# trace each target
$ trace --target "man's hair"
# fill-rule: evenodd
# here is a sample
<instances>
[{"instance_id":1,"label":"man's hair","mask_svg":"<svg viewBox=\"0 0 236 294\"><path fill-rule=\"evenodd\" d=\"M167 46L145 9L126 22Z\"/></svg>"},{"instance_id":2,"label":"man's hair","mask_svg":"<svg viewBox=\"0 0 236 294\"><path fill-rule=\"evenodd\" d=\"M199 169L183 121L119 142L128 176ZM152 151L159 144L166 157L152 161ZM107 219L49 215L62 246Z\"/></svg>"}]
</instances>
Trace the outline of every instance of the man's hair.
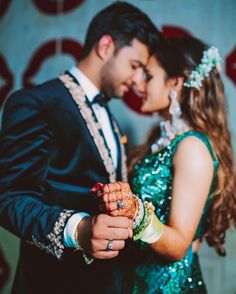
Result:
<instances>
[{"instance_id":1,"label":"man's hair","mask_svg":"<svg viewBox=\"0 0 236 294\"><path fill-rule=\"evenodd\" d=\"M82 59L86 57L90 52L95 45L101 38L103 36L107 34L111 36L116 46L116 51L125 46L131 45L132 41L136 39L147 46L151 55L153 53L159 41L162 41L163 38L161 34L152 22L148 16L136 7L126 2L117 1L100 11L92 20L88 28L82 53L80 58Z\"/></svg>"}]
</instances>

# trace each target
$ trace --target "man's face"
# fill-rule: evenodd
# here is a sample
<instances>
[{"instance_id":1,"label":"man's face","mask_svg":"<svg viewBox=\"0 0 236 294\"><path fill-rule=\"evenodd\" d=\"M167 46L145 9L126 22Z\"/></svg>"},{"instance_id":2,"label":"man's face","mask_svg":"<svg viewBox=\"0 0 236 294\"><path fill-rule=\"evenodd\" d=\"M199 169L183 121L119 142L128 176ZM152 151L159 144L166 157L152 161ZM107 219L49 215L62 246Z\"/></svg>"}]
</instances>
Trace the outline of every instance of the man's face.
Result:
<instances>
[{"instance_id":1,"label":"man's face","mask_svg":"<svg viewBox=\"0 0 236 294\"><path fill-rule=\"evenodd\" d=\"M130 46L126 46L121 48L118 52L114 53L104 65L101 71L101 83L102 89L109 97L113 97L122 98L131 86L137 85L138 86L141 81L142 83L143 73L143 69L146 65L148 61L149 55L147 46L135 39L134 39Z\"/></svg>"}]
</instances>

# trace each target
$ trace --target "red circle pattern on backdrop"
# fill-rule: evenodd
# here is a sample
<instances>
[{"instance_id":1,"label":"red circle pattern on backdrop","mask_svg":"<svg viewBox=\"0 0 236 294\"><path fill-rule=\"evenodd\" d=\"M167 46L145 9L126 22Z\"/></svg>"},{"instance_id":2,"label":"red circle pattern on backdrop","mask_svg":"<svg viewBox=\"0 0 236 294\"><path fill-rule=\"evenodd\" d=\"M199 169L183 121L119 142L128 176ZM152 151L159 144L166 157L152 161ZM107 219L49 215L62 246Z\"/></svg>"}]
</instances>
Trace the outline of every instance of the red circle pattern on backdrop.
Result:
<instances>
[{"instance_id":1,"label":"red circle pattern on backdrop","mask_svg":"<svg viewBox=\"0 0 236 294\"><path fill-rule=\"evenodd\" d=\"M236 48L235 46L233 50L226 58L226 66L225 70L226 74L232 81L236 86Z\"/></svg>"},{"instance_id":2,"label":"red circle pattern on backdrop","mask_svg":"<svg viewBox=\"0 0 236 294\"><path fill-rule=\"evenodd\" d=\"M0 18L5 14L9 5L11 1L12 0L0 0Z\"/></svg>"},{"instance_id":3,"label":"red circle pattern on backdrop","mask_svg":"<svg viewBox=\"0 0 236 294\"><path fill-rule=\"evenodd\" d=\"M32 78L36 75L45 60L56 55L58 42L60 42L61 49L60 53L68 54L74 57L77 62L83 46L75 40L67 39L62 40L52 40L40 46L32 56L23 74L22 81L23 86L26 87L33 86ZM32 0L38 10L46 14L55 15L68 12L76 8L84 2L84 0L43 0L45 1L37 0ZM0 53L0 74L5 82L0 88L0 107L4 100L12 89L13 88L14 78L3 55ZM236 46L226 58L225 67L226 74L232 81L236 86ZM190 35L192 34L182 27L165 25L161 28L166 38L170 37L184 35ZM131 91L125 96L124 101L130 108L139 113L142 102L140 98ZM2 17L6 12L11 0L0 0L0 17Z\"/></svg>"},{"instance_id":4,"label":"red circle pattern on backdrop","mask_svg":"<svg viewBox=\"0 0 236 294\"><path fill-rule=\"evenodd\" d=\"M3 104L4 100L8 95L12 89L13 87L14 79L13 75L10 70L8 65L3 55L0 52L0 75L4 81L5 83L1 86L0 91L0 106Z\"/></svg>"},{"instance_id":5,"label":"red circle pattern on backdrop","mask_svg":"<svg viewBox=\"0 0 236 294\"><path fill-rule=\"evenodd\" d=\"M82 50L82 46L77 41L68 39L63 39L61 40L52 40L44 44L39 48L37 50L33 55L24 73L23 74L22 83L24 87L30 87L34 85L32 81L31 80L36 74L39 70L43 63L49 58L57 54L57 48L58 42L61 42L60 47L61 45L61 53L71 55L77 62L79 59L79 57Z\"/></svg>"},{"instance_id":6,"label":"red circle pattern on backdrop","mask_svg":"<svg viewBox=\"0 0 236 294\"><path fill-rule=\"evenodd\" d=\"M49 0L33 0L33 2L38 9L42 12L46 14L55 15L57 15L61 13L65 13L70 11L76 8L84 2L84 0L63 0L65 1L57 0L53 0L55 1Z\"/></svg>"}]
</instances>

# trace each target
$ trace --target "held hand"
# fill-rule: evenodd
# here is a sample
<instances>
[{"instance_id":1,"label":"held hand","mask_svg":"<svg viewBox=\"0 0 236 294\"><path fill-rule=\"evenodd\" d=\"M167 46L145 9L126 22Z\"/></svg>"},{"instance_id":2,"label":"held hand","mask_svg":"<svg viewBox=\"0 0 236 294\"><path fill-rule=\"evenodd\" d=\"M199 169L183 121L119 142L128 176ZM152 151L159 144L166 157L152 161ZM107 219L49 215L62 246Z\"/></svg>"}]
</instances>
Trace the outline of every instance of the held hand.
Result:
<instances>
[{"instance_id":1,"label":"held hand","mask_svg":"<svg viewBox=\"0 0 236 294\"><path fill-rule=\"evenodd\" d=\"M138 209L138 201L136 197L134 197L129 184L126 182L116 182L112 183L106 184L103 185L99 183L95 185L95 187L93 191L97 191L97 194L101 201L100 209L101 211L113 216L125 216L132 220L134 219Z\"/></svg>"},{"instance_id":2,"label":"held hand","mask_svg":"<svg viewBox=\"0 0 236 294\"><path fill-rule=\"evenodd\" d=\"M119 217L115 218L104 214L99 214L101 215L85 218L80 222L77 228L78 232L78 241L85 252L91 256L98 259L108 259L116 257L119 253L119 250L123 249L125 245L125 240L130 237L132 237L132 223L128 218L124 217Z\"/></svg>"}]
</instances>

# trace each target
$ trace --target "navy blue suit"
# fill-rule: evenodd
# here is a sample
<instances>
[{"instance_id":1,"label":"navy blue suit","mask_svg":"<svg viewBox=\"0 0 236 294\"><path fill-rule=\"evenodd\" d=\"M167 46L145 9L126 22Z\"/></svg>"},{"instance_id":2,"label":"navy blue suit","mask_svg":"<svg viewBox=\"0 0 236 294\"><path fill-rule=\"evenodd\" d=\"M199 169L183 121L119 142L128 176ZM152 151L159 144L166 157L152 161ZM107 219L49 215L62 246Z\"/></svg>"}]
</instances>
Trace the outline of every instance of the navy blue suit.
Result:
<instances>
[{"instance_id":1,"label":"navy blue suit","mask_svg":"<svg viewBox=\"0 0 236 294\"><path fill-rule=\"evenodd\" d=\"M124 152L116 122L111 118L119 152L119 163L116 171L113 166L110 153L101 130L98 125L90 104L79 85L75 86L74 82L68 75L64 75L62 79L56 79L33 88L17 91L9 97L4 107L2 128L0 142L0 225L21 238L21 245L19 262L14 286L13 293L96 293L106 293L105 287L115 261L96 261L89 266L85 264L80 252L65 248L63 242L63 230L69 217L80 210L92 214L98 213L98 207L97 198L89 191L96 181L104 183L116 180L125 180L126 176Z\"/></svg>"}]
</instances>

